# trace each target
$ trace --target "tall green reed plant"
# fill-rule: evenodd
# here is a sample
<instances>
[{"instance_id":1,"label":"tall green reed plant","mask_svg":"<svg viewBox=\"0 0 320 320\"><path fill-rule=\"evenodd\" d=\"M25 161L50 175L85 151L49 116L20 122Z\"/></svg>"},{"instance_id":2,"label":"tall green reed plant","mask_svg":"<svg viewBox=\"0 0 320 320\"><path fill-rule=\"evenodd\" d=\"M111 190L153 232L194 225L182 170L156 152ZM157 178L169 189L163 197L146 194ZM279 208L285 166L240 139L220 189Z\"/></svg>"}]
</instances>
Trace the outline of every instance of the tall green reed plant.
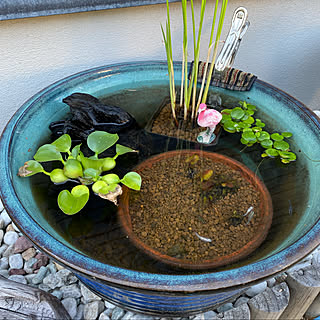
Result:
<instances>
[{"instance_id":1,"label":"tall green reed plant","mask_svg":"<svg viewBox=\"0 0 320 320\"><path fill-rule=\"evenodd\" d=\"M220 39L226 11L228 0L222 0L219 21L215 41L213 42L216 20L218 9L219 0L216 0L211 28L211 31L205 68L200 91L198 97L197 104L196 102L198 75L198 67L200 56L200 46L202 29L206 5L206 0L201 1L200 17L199 22L198 34L196 34L196 24L194 11L193 0L190 0L190 4L192 20L194 61L191 73L190 82L188 79L188 61L187 57L188 55L187 48L188 44L187 27L187 0L182 0L183 34L183 48L182 71L180 101L180 107L184 106L184 120L188 120L190 108L191 109L191 113L190 117L192 122L195 117L201 102L205 103L207 98L208 92L214 69L214 65L217 54L218 46ZM170 89L170 93L172 112L175 123L178 124L176 116L176 101L173 64L171 34L170 22L169 5L168 0L166 0L167 10L166 33L161 25L161 27L166 50ZM210 59L212 50L213 48L213 54L211 60L211 65L208 72L208 66ZM192 109L190 106L191 96L192 98Z\"/></svg>"}]
</instances>

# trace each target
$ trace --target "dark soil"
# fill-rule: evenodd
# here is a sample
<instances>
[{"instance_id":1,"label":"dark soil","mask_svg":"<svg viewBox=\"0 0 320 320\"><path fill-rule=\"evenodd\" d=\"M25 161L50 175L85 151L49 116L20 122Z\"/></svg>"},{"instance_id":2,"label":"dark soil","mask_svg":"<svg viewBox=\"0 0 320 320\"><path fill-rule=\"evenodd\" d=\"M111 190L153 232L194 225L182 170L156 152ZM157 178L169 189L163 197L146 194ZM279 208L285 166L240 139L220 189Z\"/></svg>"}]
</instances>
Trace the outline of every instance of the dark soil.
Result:
<instances>
[{"instance_id":1,"label":"dark soil","mask_svg":"<svg viewBox=\"0 0 320 320\"><path fill-rule=\"evenodd\" d=\"M240 249L252 239L258 231L259 222L261 218L259 210L259 198L253 186L248 183L238 172L231 169L220 163L215 163L211 160L191 158L185 155L178 157L159 161L150 168L145 169L140 173L143 180L141 192L130 192L130 213L134 233L149 246L167 255L196 262L227 255ZM243 216L252 205L254 214L251 220ZM208 170L212 170L213 174L206 182L200 180ZM196 234L212 240L212 242L207 242L199 238Z\"/></svg>"},{"instance_id":2,"label":"dark soil","mask_svg":"<svg viewBox=\"0 0 320 320\"><path fill-rule=\"evenodd\" d=\"M178 129L173 120L171 108L171 103L164 106L159 113L154 121L152 125L151 132L155 133L175 137L180 139L192 141L196 141L197 136L200 132L205 131L205 128L201 128L196 124L192 125L191 121L187 121L187 125L183 119L183 110L177 110L179 125Z\"/></svg>"}]
</instances>

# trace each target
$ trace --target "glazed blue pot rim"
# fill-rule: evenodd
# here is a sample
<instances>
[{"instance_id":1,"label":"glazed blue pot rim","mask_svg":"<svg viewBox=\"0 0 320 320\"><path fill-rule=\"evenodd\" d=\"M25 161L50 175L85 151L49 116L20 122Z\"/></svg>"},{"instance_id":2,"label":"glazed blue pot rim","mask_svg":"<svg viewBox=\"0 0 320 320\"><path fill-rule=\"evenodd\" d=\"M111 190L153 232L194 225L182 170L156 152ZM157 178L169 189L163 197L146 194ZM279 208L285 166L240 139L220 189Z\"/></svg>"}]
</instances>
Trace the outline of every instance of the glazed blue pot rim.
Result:
<instances>
[{"instance_id":1,"label":"glazed blue pot rim","mask_svg":"<svg viewBox=\"0 0 320 320\"><path fill-rule=\"evenodd\" d=\"M293 244L277 253L263 260L241 267L229 270L192 275L176 275L154 274L129 270L105 264L84 255L66 246L47 233L26 211L18 199L11 183L8 154L12 137L17 120L45 93L54 90L59 86L72 79L90 75L108 69L116 68L123 69L130 67L166 65L166 61L148 61L110 65L93 68L70 76L58 81L39 92L31 98L16 112L7 125L2 134L0 141L0 157L3 161L0 171L0 195L7 211L15 223L30 240L58 262L70 268L74 271L101 280L117 284L141 289L162 290L175 292L180 291L187 292L225 289L232 289L257 282L270 277L288 268L316 248L319 244L320 221L318 220L308 232ZM254 86L267 86L295 104L307 117L311 119L320 130L320 122L317 116L303 104L283 91L261 80L256 80ZM301 252L299 248L305 248Z\"/></svg>"}]
</instances>

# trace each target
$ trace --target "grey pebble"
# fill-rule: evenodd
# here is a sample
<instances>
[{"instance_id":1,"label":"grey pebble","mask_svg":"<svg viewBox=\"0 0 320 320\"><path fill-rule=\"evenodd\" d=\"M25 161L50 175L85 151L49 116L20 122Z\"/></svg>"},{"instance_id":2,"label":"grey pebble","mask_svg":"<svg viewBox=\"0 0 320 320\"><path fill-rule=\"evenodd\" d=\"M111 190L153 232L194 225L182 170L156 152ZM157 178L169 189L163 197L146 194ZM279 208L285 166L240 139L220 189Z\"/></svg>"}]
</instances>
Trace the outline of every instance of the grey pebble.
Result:
<instances>
[{"instance_id":1,"label":"grey pebble","mask_svg":"<svg viewBox=\"0 0 320 320\"><path fill-rule=\"evenodd\" d=\"M85 304L89 303L93 301L101 300L101 298L100 297L96 295L92 292L86 287L82 284L80 284L81 293L83 296L83 301Z\"/></svg>"},{"instance_id":2,"label":"grey pebble","mask_svg":"<svg viewBox=\"0 0 320 320\"><path fill-rule=\"evenodd\" d=\"M277 282L275 278L270 278L272 279L267 280L267 284L269 288L272 288Z\"/></svg>"},{"instance_id":3,"label":"grey pebble","mask_svg":"<svg viewBox=\"0 0 320 320\"><path fill-rule=\"evenodd\" d=\"M1 244L3 239L4 233L4 232L1 228L0 231L0 246Z\"/></svg>"},{"instance_id":4,"label":"grey pebble","mask_svg":"<svg viewBox=\"0 0 320 320\"><path fill-rule=\"evenodd\" d=\"M204 318L206 320L211 320L216 317L217 313L216 315L216 312L215 312L211 310L212 311L208 311L204 313L203 312Z\"/></svg>"},{"instance_id":5,"label":"grey pebble","mask_svg":"<svg viewBox=\"0 0 320 320\"><path fill-rule=\"evenodd\" d=\"M105 300L104 303L105 307L108 309L114 309L116 306L113 304Z\"/></svg>"},{"instance_id":6,"label":"grey pebble","mask_svg":"<svg viewBox=\"0 0 320 320\"><path fill-rule=\"evenodd\" d=\"M7 257L11 256L14 252L14 244L7 246L6 250L4 251L2 255L5 257Z\"/></svg>"},{"instance_id":7,"label":"grey pebble","mask_svg":"<svg viewBox=\"0 0 320 320\"><path fill-rule=\"evenodd\" d=\"M303 276L304 275L304 271L302 270L298 270L297 274L298 272L298 275Z\"/></svg>"},{"instance_id":8,"label":"grey pebble","mask_svg":"<svg viewBox=\"0 0 320 320\"><path fill-rule=\"evenodd\" d=\"M4 222L4 227L6 227L11 223L11 219L7 213L6 210L3 210L0 215L0 217Z\"/></svg>"},{"instance_id":9,"label":"grey pebble","mask_svg":"<svg viewBox=\"0 0 320 320\"><path fill-rule=\"evenodd\" d=\"M33 278L37 275L35 274L28 274L24 276L28 283L28 284L32 284L32 282Z\"/></svg>"},{"instance_id":10,"label":"grey pebble","mask_svg":"<svg viewBox=\"0 0 320 320\"><path fill-rule=\"evenodd\" d=\"M40 284L42 282L46 275L48 271L47 267L43 266L41 266L36 275L33 279L32 282L34 284Z\"/></svg>"},{"instance_id":11,"label":"grey pebble","mask_svg":"<svg viewBox=\"0 0 320 320\"><path fill-rule=\"evenodd\" d=\"M233 304L231 303L226 303L221 306L217 308L217 312L219 313L223 313L233 308Z\"/></svg>"},{"instance_id":12,"label":"grey pebble","mask_svg":"<svg viewBox=\"0 0 320 320\"><path fill-rule=\"evenodd\" d=\"M52 293L51 291L51 294L58 298L60 301L62 299L62 295L63 295L61 291L59 289L55 289Z\"/></svg>"},{"instance_id":13,"label":"grey pebble","mask_svg":"<svg viewBox=\"0 0 320 320\"><path fill-rule=\"evenodd\" d=\"M110 320L110 319L109 315L105 312L101 313L98 319L99 320ZM132 318L127 318L130 319Z\"/></svg>"},{"instance_id":14,"label":"grey pebble","mask_svg":"<svg viewBox=\"0 0 320 320\"><path fill-rule=\"evenodd\" d=\"M61 302L69 314L72 320L76 316L77 312L77 304L76 299L72 298L66 298L61 301Z\"/></svg>"},{"instance_id":15,"label":"grey pebble","mask_svg":"<svg viewBox=\"0 0 320 320\"><path fill-rule=\"evenodd\" d=\"M129 311L127 312L126 313L123 317L122 320L131 320L134 315L134 313Z\"/></svg>"},{"instance_id":16,"label":"grey pebble","mask_svg":"<svg viewBox=\"0 0 320 320\"><path fill-rule=\"evenodd\" d=\"M14 254L9 257L9 264L10 268L15 269L22 269L23 267L24 262L22 257L21 254Z\"/></svg>"},{"instance_id":17,"label":"grey pebble","mask_svg":"<svg viewBox=\"0 0 320 320\"><path fill-rule=\"evenodd\" d=\"M9 276L9 271L7 270L0 270L0 275L6 278L10 277Z\"/></svg>"},{"instance_id":18,"label":"grey pebble","mask_svg":"<svg viewBox=\"0 0 320 320\"><path fill-rule=\"evenodd\" d=\"M8 257L2 257L0 260L0 270L8 269L9 268L9 264Z\"/></svg>"},{"instance_id":19,"label":"grey pebble","mask_svg":"<svg viewBox=\"0 0 320 320\"><path fill-rule=\"evenodd\" d=\"M4 252L5 252L8 247L6 244L3 244L0 248L0 256L2 256Z\"/></svg>"},{"instance_id":20,"label":"grey pebble","mask_svg":"<svg viewBox=\"0 0 320 320\"><path fill-rule=\"evenodd\" d=\"M47 292L48 292L52 289L50 287L42 283L40 283L38 287L39 289L44 291Z\"/></svg>"},{"instance_id":21,"label":"grey pebble","mask_svg":"<svg viewBox=\"0 0 320 320\"><path fill-rule=\"evenodd\" d=\"M244 297L242 296L238 298L234 304L234 306L235 308L243 304L247 303L250 299L248 297Z\"/></svg>"},{"instance_id":22,"label":"grey pebble","mask_svg":"<svg viewBox=\"0 0 320 320\"><path fill-rule=\"evenodd\" d=\"M48 270L49 268L50 273L52 273L53 274L57 272L57 269L54 263L52 262L50 262L47 266Z\"/></svg>"},{"instance_id":23,"label":"grey pebble","mask_svg":"<svg viewBox=\"0 0 320 320\"><path fill-rule=\"evenodd\" d=\"M1 217L0 220L0 229L4 229L5 227L5 223L3 219Z\"/></svg>"},{"instance_id":24,"label":"grey pebble","mask_svg":"<svg viewBox=\"0 0 320 320\"><path fill-rule=\"evenodd\" d=\"M20 275L12 275L8 277L8 279L19 283L26 284L27 284L27 281L24 276Z\"/></svg>"},{"instance_id":25,"label":"grey pebble","mask_svg":"<svg viewBox=\"0 0 320 320\"><path fill-rule=\"evenodd\" d=\"M69 270L65 269L61 269L61 270L54 274L51 273L48 275L43 279L43 283L47 285L52 289L53 289L77 282L77 279Z\"/></svg>"},{"instance_id":26,"label":"grey pebble","mask_svg":"<svg viewBox=\"0 0 320 320\"><path fill-rule=\"evenodd\" d=\"M25 262L24 269L28 274L33 273L33 268L35 264L36 264L38 260L37 259L33 257L34 258L31 258L27 261Z\"/></svg>"},{"instance_id":27,"label":"grey pebble","mask_svg":"<svg viewBox=\"0 0 320 320\"><path fill-rule=\"evenodd\" d=\"M79 304L77 308L77 313L74 319L72 320L83 320L84 310L84 304Z\"/></svg>"},{"instance_id":28,"label":"grey pebble","mask_svg":"<svg viewBox=\"0 0 320 320\"><path fill-rule=\"evenodd\" d=\"M286 271L289 273L291 273L295 271L300 271L298 270L304 269L310 267L311 263L311 257L310 260L305 262L301 262L294 265L289 269Z\"/></svg>"},{"instance_id":29,"label":"grey pebble","mask_svg":"<svg viewBox=\"0 0 320 320\"><path fill-rule=\"evenodd\" d=\"M124 316L125 312L122 308L118 307L115 307L113 310L111 318L111 320L118 320L122 318Z\"/></svg>"},{"instance_id":30,"label":"grey pebble","mask_svg":"<svg viewBox=\"0 0 320 320\"><path fill-rule=\"evenodd\" d=\"M15 231L10 231L6 232L6 233L3 238L4 243L10 246L11 245L13 245L15 243L19 236L18 235Z\"/></svg>"},{"instance_id":31,"label":"grey pebble","mask_svg":"<svg viewBox=\"0 0 320 320\"><path fill-rule=\"evenodd\" d=\"M71 297L76 298L76 299L81 297L81 292L79 286L76 284L71 284L73 285L66 286L62 286L61 289L60 289L63 295L63 298L66 298Z\"/></svg>"},{"instance_id":32,"label":"grey pebble","mask_svg":"<svg viewBox=\"0 0 320 320\"><path fill-rule=\"evenodd\" d=\"M96 319L99 315L104 309L104 303L101 301L94 301L84 305L83 316L83 317L85 320L89 320ZM119 317L118 319L120 319Z\"/></svg>"},{"instance_id":33,"label":"grey pebble","mask_svg":"<svg viewBox=\"0 0 320 320\"><path fill-rule=\"evenodd\" d=\"M265 281L263 282L258 284L251 287L245 292L249 297L253 297L262 292L267 288L267 282Z\"/></svg>"}]
</instances>

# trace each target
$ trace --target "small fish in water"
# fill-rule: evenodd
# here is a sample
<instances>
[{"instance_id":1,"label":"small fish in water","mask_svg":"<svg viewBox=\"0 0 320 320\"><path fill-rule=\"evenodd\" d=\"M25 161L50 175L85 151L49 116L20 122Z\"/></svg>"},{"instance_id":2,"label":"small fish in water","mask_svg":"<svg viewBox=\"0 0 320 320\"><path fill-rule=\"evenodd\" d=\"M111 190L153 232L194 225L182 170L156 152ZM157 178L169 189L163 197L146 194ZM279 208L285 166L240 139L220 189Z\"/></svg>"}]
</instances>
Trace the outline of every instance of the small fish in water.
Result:
<instances>
[{"instance_id":1,"label":"small fish in water","mask_svg":"<svg viewBox=\"0 0 320 320\"><path fill-rule=\"evenodd\" d=\"M208 243L211 242L213 241L211 239L200 236L196 231L195 234L200 240L201 240Z\"/></svg>"}]
</instances>

